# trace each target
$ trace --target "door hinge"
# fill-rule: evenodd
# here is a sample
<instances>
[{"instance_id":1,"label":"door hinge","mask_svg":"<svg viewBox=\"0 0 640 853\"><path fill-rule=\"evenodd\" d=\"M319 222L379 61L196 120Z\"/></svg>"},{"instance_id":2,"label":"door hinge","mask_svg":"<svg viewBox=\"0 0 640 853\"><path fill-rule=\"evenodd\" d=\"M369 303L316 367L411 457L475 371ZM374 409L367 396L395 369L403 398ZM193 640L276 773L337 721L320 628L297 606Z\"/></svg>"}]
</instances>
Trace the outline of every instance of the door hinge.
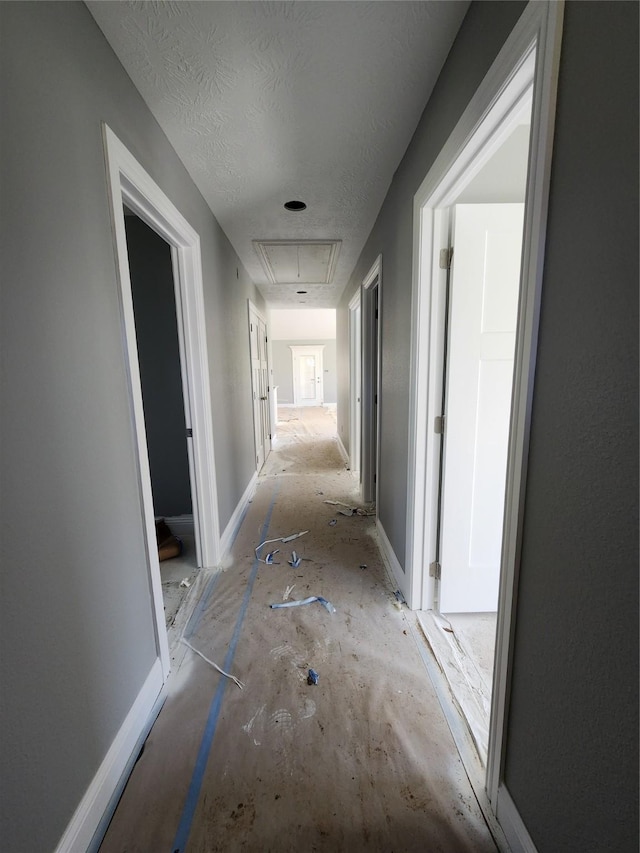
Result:
<instances>
[{"instance_id":1,"label":"door hinge","mask_svg":"<svg viewBox=\"0 0 640 853\"><path fill-rule=\"evenodd\" d=\"M445 415L435 416L434 423L434 432L441 435L444 434L445 428Z\"/></svg>"},{"instance_id":2,"label":"door hinge","mask_svg":"<svg viewBox=\"0 0 640 853\"><path fill-rule=\"evenodd\" d=\"M440 249L440 256L439 265L440 269L446 270L450 269L452 260L453 252L453 247L448 248Z\"/></svg>"},{"instance_id":3,"label":"door hinge","mask_svg":"<svg viewBox=\"0 0 640 853\"><path fill-rule=\"evenodd\" d=\"M375 311L375 318L376 320L379 319L379 312L377 308Z\"/></svg>"},{"instance_id":4,"label":"door hinge","mask_svg":"<svg viewBox=\"0 0 640 853\"><path fill-rule=\"evenodd\" d=\"M439 580L441 579L441 565L438 561L433 561L429 566L429 576Z\"/></svg>"},{"instance_id":5,"label":"door hinge","mask_svg":"<svg viewBox=\"0 0 640 853\"><path fill-rule=\"evenodd\" d=\"M191 438L193 435L193 431L191 428L187 428L186 431L186 436L187 438Z\"/></svg>"},{"instance_id":6,"label":"door hinge","mask_svg":"<svg viewBox=\"0 0 640 853\"><path fill-rule=\"evenodd\" d=\"M376 393L374 396L374 405L377 405L378 403L378 396Z\"/></svg>"},{"instance_id":7,"label":"door hinge","mask_svg":"<svg viewBox=\"0 0 640 853\"><path fill-rule=\"evenodd\" d=\"M272 436L270 433L269 435L269 440L273 439L272 438Z\"/></svg>"}]
</instances>

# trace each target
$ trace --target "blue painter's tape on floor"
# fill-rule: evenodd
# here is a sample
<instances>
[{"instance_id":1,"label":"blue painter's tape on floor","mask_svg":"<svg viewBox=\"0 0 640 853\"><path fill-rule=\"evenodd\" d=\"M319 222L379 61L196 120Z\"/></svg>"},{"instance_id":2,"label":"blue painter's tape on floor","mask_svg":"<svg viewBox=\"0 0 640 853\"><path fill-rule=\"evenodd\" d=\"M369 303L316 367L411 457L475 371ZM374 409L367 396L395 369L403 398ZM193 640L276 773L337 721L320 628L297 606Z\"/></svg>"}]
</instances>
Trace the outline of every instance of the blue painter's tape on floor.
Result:
<instances>
[{"instance_id":1,"label":"blue painter's tape on floor","mask_svg":"<svg viewBox=\"0 0 640 853\"><path fill-rule=\"evenodd\" d=\"M198 802L203 780L211 749L223 700L227 679L221 678L212 701L182 813L174 842L170 853L184 853ZM247 586L238 615L233 635L222 667L228 672L232 669L233 660L260 563L256 555L250 574ZM264 524L260 541L266 540L279 485L276 483Z\"/></svg>"}]
</instances>

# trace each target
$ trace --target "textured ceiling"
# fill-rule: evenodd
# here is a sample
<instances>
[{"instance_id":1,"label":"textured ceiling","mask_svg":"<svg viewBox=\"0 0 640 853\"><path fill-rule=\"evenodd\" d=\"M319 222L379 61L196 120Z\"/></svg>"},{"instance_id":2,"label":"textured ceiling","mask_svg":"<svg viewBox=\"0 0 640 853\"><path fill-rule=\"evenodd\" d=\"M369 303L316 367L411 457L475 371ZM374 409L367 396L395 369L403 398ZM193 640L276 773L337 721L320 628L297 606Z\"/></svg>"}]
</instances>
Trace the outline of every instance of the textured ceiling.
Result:
<instances>
[{"instance_id":1,"label":"textured ceiling","mask_svg":"<svg viewBox=\"0 0 640 853\"><path fill-rule=\"evenodd\" d=\"M298 307L302 299L308 307L335 307L361 251L468 6L467 0L367 2L153 2L87 2L88 8L179 155L254 280L271 307ZM297 295L298 283L271 283L252 241L328 240L342 242L331 283L311 284L305 297ZM309 207L300 214L283 210L284 202L301 198Z\"/></svg>"}]
</instances>

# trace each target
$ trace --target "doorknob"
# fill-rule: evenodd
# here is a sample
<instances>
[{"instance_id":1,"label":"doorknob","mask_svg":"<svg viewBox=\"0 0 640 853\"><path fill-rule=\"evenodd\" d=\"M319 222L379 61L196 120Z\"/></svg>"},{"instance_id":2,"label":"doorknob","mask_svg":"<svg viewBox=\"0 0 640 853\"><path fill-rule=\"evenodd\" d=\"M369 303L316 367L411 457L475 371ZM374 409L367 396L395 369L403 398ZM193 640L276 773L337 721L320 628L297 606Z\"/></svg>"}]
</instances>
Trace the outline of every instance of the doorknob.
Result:
<instances>
[{"instance_id":1,"label":"doorknob","mask_svg":"<svg viewBox=\"0 0 640 853\"><path fill-rule=\"evenodd\" d=\"M266 401L268 398L266 396L262 396L259 398L263 401Z\"/></svg>"}]
</instances>

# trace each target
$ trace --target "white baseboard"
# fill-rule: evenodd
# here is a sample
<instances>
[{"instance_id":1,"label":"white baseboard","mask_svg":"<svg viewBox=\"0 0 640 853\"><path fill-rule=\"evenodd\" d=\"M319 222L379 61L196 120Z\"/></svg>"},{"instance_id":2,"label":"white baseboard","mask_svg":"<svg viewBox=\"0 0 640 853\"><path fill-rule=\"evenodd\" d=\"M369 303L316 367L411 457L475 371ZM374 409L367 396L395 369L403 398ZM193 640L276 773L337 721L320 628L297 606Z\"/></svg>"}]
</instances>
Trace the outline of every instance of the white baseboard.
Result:
<instances>
[{"instance_id":1,"label":"white baseboard","mask_svg":"<svg viewBox=\"0 0 640 853\"><path fill-rule=\"evenodd\" d=\"M501 784L498 790L496 816L513 853L538 853L535 845L522 819L514 802L505 786Z\"/></svg>"},{"instance_id":2,"label":"white baseboard","mask_svg":"<svg viewBox=\"0 0 640 853\"><path fill-rule=\"evenodd\" d=\"M170 529L172 534L176 536L186 535L194 535L194 519L192 514L185 514L177 516L165 516L164 519Z\"/></svg>"},{"instance_id":3,"label":"white baseboard","mask_svg":"<svg viewBox=\"0 0 640 853\"><path fill-rule=\"evenodd\" d=\"M239 529L245 512L255 493L258 474L255 472L251 478L226 527L221 537L220 546L221 561L224 561L230 551Z\"/></svg>"},{"instance_id":4,"label":"white baseboard","mask_svg":"<svg viewBox=\"0 0 640 853\"><path fill-rule=\"evenodd\" d=\"M336 437L339 451L344 461L347 466L350 464L350 460L349 455L346 450L341 438L338 434Z\"/></svg>"},{"instance_id":5,"label":"white baseboard","mask_svg":"<svg viewBox=\"0 0 640 853\"><path fill-rule=\"evenodd\" d=\"M391 573L400 590L406 598L408 590L407 585L408 580L386 534L382 524L379 519L376 519L376 527L381 553L386 562Z\"/></svg>"},{"instance_id":6,"label":"white baseboard","mask_svg":"<svg viewBox=\"0 0 640 853\"><path fill-rule=\"evenodd\" d=\"M87 853L97 831L108 812L111 803L114 809L118 799L113 795L121 792L137 755L159 710L158 702L163 688L161 661L157 658L153 666L104 759L78 806L54 853Z\"/></svg>"}]
</instances>

